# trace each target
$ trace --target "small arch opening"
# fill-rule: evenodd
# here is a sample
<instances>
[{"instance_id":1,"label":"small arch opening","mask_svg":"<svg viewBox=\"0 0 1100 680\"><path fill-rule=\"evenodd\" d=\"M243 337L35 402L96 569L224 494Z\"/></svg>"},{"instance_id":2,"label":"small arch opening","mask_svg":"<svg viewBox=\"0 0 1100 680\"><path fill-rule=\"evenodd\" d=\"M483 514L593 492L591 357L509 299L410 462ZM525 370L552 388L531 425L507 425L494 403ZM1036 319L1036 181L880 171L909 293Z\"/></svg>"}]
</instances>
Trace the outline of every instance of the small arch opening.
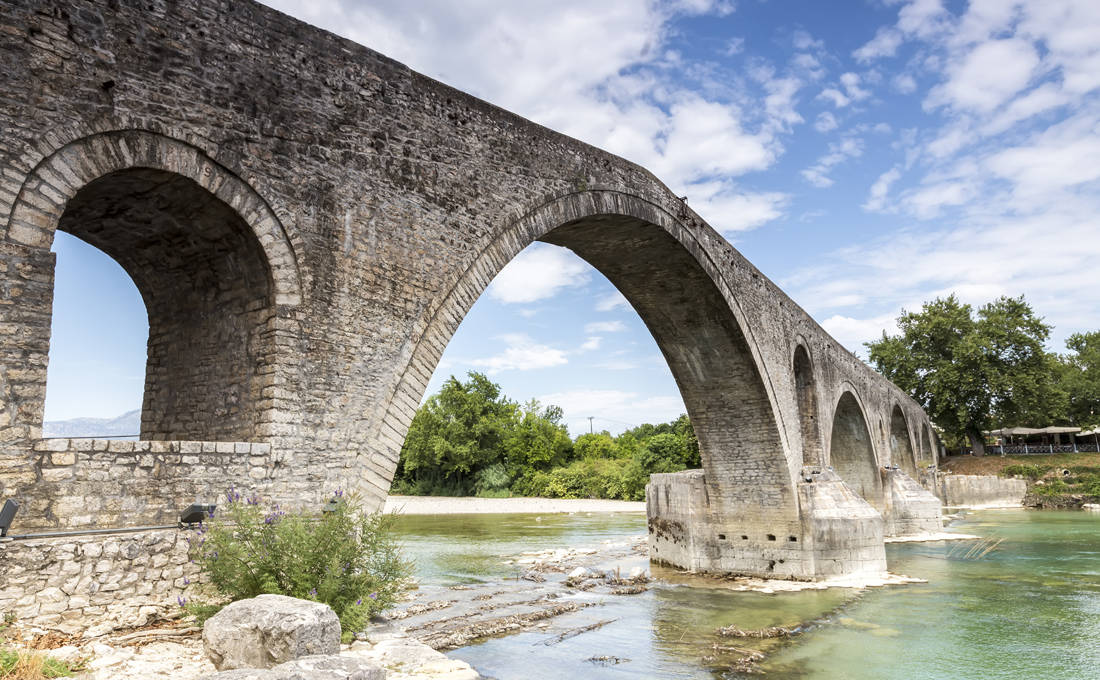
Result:
<instances>
[{"instance_id":1,"label":"small arch opening","mask_svg":"<svg viewBox=\"0 0 1100 680\"><path fill-rule=\"evenodd\" d=\"M884 502L881 477L873 449L872 439L862 410L857 400L851 392L845 392L839 400L834 414L830 447L830 461L837 474L858 494L881 512L884 508Z\"/></svg>"}]
</instances>

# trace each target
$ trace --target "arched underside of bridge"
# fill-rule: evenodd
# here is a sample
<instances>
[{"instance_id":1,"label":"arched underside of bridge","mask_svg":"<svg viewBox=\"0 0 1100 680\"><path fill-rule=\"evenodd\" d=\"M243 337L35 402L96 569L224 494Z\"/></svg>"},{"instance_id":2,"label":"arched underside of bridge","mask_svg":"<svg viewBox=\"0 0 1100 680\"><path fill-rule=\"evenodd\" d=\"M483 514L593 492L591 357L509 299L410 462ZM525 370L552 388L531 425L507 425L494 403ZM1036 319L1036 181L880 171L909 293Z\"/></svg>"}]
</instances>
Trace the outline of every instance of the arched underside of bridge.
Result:
<instances>
[{"instance_id":1,"label":"arched underside of bridge","mask_svg":"<svg viewBox=\"0 0 1100 680\"><path fill-rule=\"evenodd\" d=\"M820 466L824 457L822 441L818 416L817 385L813 375L813 368L807 351L803 345L799 344L794 351L793 366L801 436L804 466Z\"/></svg>"},{"instance_id":2,"label":"arched underside of bridge","mask_svg":"<svg viewBox=\"0 0 1100 680\"><path fill-rule=\"evenodd\" d=\"M486 248L477 261L451 289L434 317L442 323L433 324L411 358L410 365L424 368L406 375L405 383L419 397L447 342L470 307L500 269L535 239L571 249L609 279L624 295L647 326L661 350L678 385L697 437L708 482L708 498L714 512L775 523L774 533L790 534L798 524L798 507L773 408L749 337L706 253L673 218L646 201L622 193L596 191L570 195L536 210ZM407 432L409 414L391 410L388 418L395 431ZM394 454L387 471L391 478L397 462Z\"/></svg>"},{"instance_id":3,"label":"arched underside of bridge","mask_svg":"<svg viewBox=\"0 0 1100 680\"><path fill-rule=\"evenodd\" d=\"M56 227L93 245L114 258L133 279L145 302L150 327L141 435L146 441L170 439L248 441L256 435L257 404L265 385L263 367L273 362L268 322L272 314L273 297L270 272L259 243L237 212L189 178L159 170L135 168L108 173L80 188L67 205Z\"/></svg>"},{"instance_id":4,"label":"arched underside of bridge","mask_svg":"<svg viewBox=\"0 0 1100 680\"><path fill-rule=\"evenodd\" d=\"M909 428L900 406L895 405L892 411L889 440L891 452L891 463L897 466L912 478L917 479L916 459L911 441Z\"/></svg>"},{"instance_id":5,"label":"arched underside of bridge","mask_svg":"<svg viewBox=\"0 0 1100 680\"><path fill-rule=\"evenodd\" d=\"M883 512L885 508L882 479L874 451L870 432L860 404L850 391L844 391L837 404L833 420L829 455L831 465L848 486L879 512Z\"/></svg>"}]
</instances>

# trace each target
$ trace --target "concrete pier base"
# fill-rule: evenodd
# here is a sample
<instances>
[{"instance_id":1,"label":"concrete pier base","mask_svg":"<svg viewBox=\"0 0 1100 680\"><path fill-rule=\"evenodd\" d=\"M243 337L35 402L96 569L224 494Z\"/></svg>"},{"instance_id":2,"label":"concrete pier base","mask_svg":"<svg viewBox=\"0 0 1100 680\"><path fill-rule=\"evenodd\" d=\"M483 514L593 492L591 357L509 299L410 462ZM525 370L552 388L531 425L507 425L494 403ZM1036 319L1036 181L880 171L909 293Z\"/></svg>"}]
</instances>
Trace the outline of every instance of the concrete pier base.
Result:
<instances>
[{"instance_id":1,"label":"concrete pier base","mask_svg":"<svg viewBox=\"0 0 1100 680\"><path fill-rule=\"evenodd\" d=\"M724 573L791 580L815 580L855 574L886 572L882 515L855 493L832 471L824 470L804 476L814 481L798 483L800 519L794 524L784 518L770 518L764 509L754 515L725 513L718 507L703 470L691 470L675 473L653 475L646 490L650 557L652 561L694 571Z\"/></svg>"},{"instance_id":2,"label":"concrete pier base","mask_svg":"<svg viewBox=\"0 0 1100 680\"><path fill-rule=\"evenodd\" d=\"M894 468L883 470L883 477L886 495L885 534L892 537L939 533L943 531L942 504L939 499L902 470Z\"/></svg>"}]
</instances>

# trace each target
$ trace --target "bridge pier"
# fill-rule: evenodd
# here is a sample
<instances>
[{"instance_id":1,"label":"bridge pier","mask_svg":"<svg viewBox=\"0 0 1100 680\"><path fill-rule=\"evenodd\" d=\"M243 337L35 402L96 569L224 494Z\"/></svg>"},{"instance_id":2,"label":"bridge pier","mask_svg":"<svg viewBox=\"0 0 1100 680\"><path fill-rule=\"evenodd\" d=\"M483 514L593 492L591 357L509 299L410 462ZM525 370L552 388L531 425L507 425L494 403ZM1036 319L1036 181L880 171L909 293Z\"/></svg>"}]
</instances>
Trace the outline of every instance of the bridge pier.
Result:
<instances>
[{"instance_id":1,"label":"bridge pier","mask_svg":"<svg viewBox=\"0 0 1100 680\"><path fill-rule=\"evenodd\" d=\"M771 518L763 511L755 517L728 514L709 499L717 497L709 490L704 470L653 475L646 490L650 557L652 561L694 571L741 574L765 578L812 580L863 573L876 574L886 571L883 516L855 493L833 471L823 470L807 476L814 481L798 483L800 520L794 531L780 518Z\"/></svg>"},{"instance_id":2,"label":"bridge pier","mask_svg":"<svg viewBox=\"0 0 1100 680\"><path fill-rule=\"evenodd\" d=\"M801 529L794 534L778 529L786 524L780 517L770 522L766 512L754 517L723 512L709 486L703 469L653 475L646 490L650 560L693 571L741 574L766 578L813 580L860 574L877 574L887 571L884 537L926 534L942 531L941 502L898 468L883 470L884 486L887 490L885 513L878 512L831 469L805 468L797 488Z\"/></svg>"},{"instance_id":3,"label":"bridge pier","mask_svg":"<svg viewBox=\"0 0 1100 680\"><path fill-rule=\"evenodd\" d=\"M883 479L886 495L885 531L887 536L911 536L941 532L943 529L941 501L904 471L896 468L883 469Z\"/></svg>"}]
</instances>

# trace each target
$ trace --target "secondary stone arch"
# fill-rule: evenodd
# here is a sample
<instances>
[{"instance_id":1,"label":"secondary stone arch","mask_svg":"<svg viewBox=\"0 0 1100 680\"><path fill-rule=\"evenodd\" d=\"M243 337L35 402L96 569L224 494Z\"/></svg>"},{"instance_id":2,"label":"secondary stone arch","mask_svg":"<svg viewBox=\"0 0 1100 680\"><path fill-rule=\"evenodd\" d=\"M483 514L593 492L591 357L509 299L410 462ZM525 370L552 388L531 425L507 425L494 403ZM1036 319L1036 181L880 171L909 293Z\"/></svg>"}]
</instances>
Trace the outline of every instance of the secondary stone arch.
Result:
<instances>
[{"instance_id":1,"label":"secondary stone arch","mask_svg":"<svg viewBox=\"0 0 1100 680\"><path fill-rule=\"evenodd\" d=\"M132 130L99 133L71 141L40 160L24 180L1 236L14 246L47 253L57 229L71 233L108 254L126 270L144 298L150 328L141 433L143 439L237 440L268 439L278 411L292 409L296 398L290 390L275 395L273 385L290 383L287 375L277 375L276 354L292 351L282 330L292 322L303 295L298 261L280 222L270 207L249 185L195 147L160 134ZM44 275L52 280L52 266ZM41 344L48 347L48 332Z\"/></svg>"},{"instance_id":2,"label":"secondary stone arch","mask_svg":"<svg viewBox=\"0 0 1100 680\"><path fill-rule=\"evenodd\" d=\"M802 446L802 465L813 466L821 465L824 460L824 447L819 420L818 393L812 360L804 342L800 342L796 345L793 355L792 364L799 418Z\"/></svg>"},{"instance_id":3,"label":"secondary stone arch","mask_svg":"<svg viewBox=\"0 0 1100 680\"><path fill-rule=\"evenodd\" d=\"M381 423L383 463L376 471L376 487L388 487L407 428L439 358L463 317L495 276L517 254L536 239L569 248L605 275L625 296L649 328L669 364L698 435L708 482L727 511L749 516L766 516L791 523L775 530L792 532L798 520L798 509L774 400L750 325L707 250L687 227L658 205L636 196L613 190L589 190L552 199L528 213L487 244L470 266L446 290L409 352L408 366L399 382Z\"/></svg>"},{"instance_id":4,"label":"secondary stone arch","mask_svg":"<svg viewBox=\"0 0 1100 680\"><path fill-rule=\"evenodd\" d=\"M233 209L253 233L265 255L277 304L292 306L300 304L304 291L303 270L290 236L272 208L251 186L200 149L186 142L157 133L141 130L116 130L92 134L72 140L42 158L26 176L12 205L6 226L0 235L5 240L31 247L48 248L52 245L53 235L69 201L83 188L101 177L122 171L138 169L158 170L187 178Z\"/></svg>"},{"instance_id":5,"label":"secondary stone arch","mask_svg":"<svg viewBox=\"0 0 1100 680\"><path fill-rule=\"evenodd\" d=\"M870 429L865 416L865 411L854 390L847 384L837 402L832 419L829 452L830 465L852 490L881 512L885 509L882 479Z\"/></svg>"},{"instance_id":6,"label":"secondary stone arch","mask_svg":"<svg viewBox=\"0 0 1100 680\"><path fill-rule=\"evenodd\" d=\"M896 465L912 478L917 479L916 457L912 442L913 440L907 420L900 406L895 403L892 410L890 426L889 440L891 459L891 463Z\"/></svg>"}]
</instances>

